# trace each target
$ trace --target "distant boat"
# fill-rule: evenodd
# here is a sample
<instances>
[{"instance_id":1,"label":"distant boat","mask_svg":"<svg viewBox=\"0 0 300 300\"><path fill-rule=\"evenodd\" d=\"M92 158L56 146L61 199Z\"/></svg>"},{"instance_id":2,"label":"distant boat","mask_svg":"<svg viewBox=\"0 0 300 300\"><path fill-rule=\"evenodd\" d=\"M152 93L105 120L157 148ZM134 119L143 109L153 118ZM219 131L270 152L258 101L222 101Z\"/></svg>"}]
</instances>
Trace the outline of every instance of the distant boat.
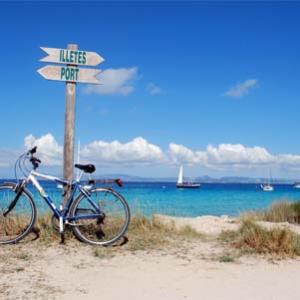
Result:
<instances>
[{"instance_id":1,"label":"distant boat","mask_svg":"<svg viewBox=\"0 0 300 300\"><path fill-rule=\"evenodd\" d=\"M261 184L261 189L265 192L269 192L274 191L274 188L271 184L271 173L269 173L269 180L267 184Z\"/></svg>"},{"instance_id":2,"label":"distant boat","mask_svg":"<svg viewBox=\"0 0 300 300\"><path fill-rule=\"evenodd\" d=\"M274 188L271 184L267 183L269 184L261 184L261 189L266 192L274 191Z\"/></svg>"},{"instance_id":3,"label":"distant boat","mask_svg":"<svg viewBox=\"0 0 300 300\"><path fill-rule=\"evenodd\" d=\"M200 183L186 182L183 181L183 167L181 164L180 168L177 182L176 187L179 188L198 188L200 187Z\"/></svg>"},{"instance_id":4,"label":"distant boat","mask_svg":"<svg viewBox=\"0 0 300 300\"><path fill-rule=\"evenodd\" d=\"M300 182L295 182L294 184L294 188L299 189L300 189Z\"/></svg>"}]
</instances>

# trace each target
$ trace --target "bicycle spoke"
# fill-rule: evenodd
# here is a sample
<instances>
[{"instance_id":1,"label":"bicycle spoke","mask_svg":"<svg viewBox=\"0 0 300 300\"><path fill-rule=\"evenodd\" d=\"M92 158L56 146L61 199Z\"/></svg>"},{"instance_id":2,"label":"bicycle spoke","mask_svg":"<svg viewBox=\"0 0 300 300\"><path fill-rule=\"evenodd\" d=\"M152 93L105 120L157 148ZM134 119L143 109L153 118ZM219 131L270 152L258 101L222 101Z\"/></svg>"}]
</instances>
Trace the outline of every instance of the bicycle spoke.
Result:
<instances>
[{"instance_id":1,"label":"bicycle spoke","mask_svg":"<svg viewBox=\"0 0 300 300\"><path fill-rule=\"evenodd\" d=\"M9 211L4 217L4 213L7 209L15 197L14 185L0 185L0 244L14 243L18 241L24 237L30 230L33 225L35 218L35 207L33 203L31 198L26 193L22 193L16 204L11 211Z\"/></svg>"},{"instance_id":2,"label":"bicycle spoke","mask_svg":"<svg viewBox=\"0 0 300 300\"><path fill-rule=\"evenodd\" d=\"M89 215L85 212L93 209L90 201L91 201L100 208L101 213L93 219L84 218L75 220L76 225L74 228L74 232L78 238L88 243L105 245L113 243L123 235L127 229L129 222L129 209L127 204L124 199L115 192L111 190L99 188L91 193L89 202L84 196L80 198L75 205L77 209L73 209L74 213L74 217L83 217Z\"/></svg>"}]
</instances>

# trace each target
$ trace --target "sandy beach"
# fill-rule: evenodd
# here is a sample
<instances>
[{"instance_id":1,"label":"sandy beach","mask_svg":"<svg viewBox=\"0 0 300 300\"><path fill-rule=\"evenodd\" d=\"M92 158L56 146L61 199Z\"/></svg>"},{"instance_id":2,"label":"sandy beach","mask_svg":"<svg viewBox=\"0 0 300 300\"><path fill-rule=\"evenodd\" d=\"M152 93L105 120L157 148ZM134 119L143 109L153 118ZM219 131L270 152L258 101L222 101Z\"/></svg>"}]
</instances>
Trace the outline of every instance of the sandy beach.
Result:
<instances>
[{"instance_id":1,"label":"sandy beach","mask_svg":"<svg viewBox=\"0 0 300 300\"><path fill-rule=\"evenodd\" d=\"M300 1L30 1L0 1L1 56L0 205L0 300L300 300L300 142L299 137L300 87Z\"/></svg>"},{"instance_id":2,"label":"sandy beach","mask_svg":"<svg viewBox=\"0 0 300 300\"><path fill-rule=\"evenodd\" d=\"M238 222L226 217L219 218L210 216L190 219L179 218L177 222L178 227L186 223L202 225L204 230L206 224L210 234L201 240L183 240L169 246L156 249L149 249L135 251L129 250L130 240L125 246L105 249L105 253L97 252L97 248L74 241L67 241L66 245L61 245L55 242L45 246L39 240L0 248L2 276L0 278L0 298L5 300L18 299L129 299L161 299L166 300L189 299L299 299L298 290L298 280L300 276L300 259L277 260L272 257L253 255L236 256L233 261L224 259L228 253L228 249L213 237L216 232L238 226ZM158 216L166 221L176 222L176 218Z\"/></svg>"}]
</instances>

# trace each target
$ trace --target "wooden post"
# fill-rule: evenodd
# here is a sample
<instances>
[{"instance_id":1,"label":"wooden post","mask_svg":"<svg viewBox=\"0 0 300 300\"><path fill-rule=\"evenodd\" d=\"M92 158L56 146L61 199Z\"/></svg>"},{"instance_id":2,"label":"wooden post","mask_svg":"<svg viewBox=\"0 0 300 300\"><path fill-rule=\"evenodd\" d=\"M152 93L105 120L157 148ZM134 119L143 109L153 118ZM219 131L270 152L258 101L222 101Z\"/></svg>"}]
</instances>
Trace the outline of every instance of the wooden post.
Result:
<instances>
[{"instance_id":1,"label":"wooden post","mask_svg":"<svg viewBox=\"0 0 300 300\"><path fill-rule=\"evenodd\" d=\"M74 159L74 147L75 125L75 106L76 86L76 82L66 82L66 97L65 120L64 144L63 167L63 172L64 178L70 181L74 180L73 179ZM66 202L70 195L71 189L67 187L65 189L65 193L63 203L65 207ZM69 50L78 50L78 45L74 44L69 44L68 47Z\"/></svg>"},{"instance_id":2,"label":"wooden post","mask_svg":"<svg viewBox=\"0 0 300 300\"><path fill-rule=\"evenodd\" d=\"M63 175L65 179L71 182L73 180L74 166L74 153L75 119L75 109L76 83L101 84L101 81L96 77L101 71L97 69L83 68L78 68L78 65L85 66L96 66L105 60L100 55L95 52L82 51L78 51L78 45L70 43L66 49L42 47L40 48L48 55L39 61L55 63L56 64L63 64L63 66L47 65L37 70L38 73L47 80L66 81L66 97L65 120L64 145L63 162ZM65 186L64 191L63 207L65 205L70 195L71 189Z\"/></svg>"}]
</instances>

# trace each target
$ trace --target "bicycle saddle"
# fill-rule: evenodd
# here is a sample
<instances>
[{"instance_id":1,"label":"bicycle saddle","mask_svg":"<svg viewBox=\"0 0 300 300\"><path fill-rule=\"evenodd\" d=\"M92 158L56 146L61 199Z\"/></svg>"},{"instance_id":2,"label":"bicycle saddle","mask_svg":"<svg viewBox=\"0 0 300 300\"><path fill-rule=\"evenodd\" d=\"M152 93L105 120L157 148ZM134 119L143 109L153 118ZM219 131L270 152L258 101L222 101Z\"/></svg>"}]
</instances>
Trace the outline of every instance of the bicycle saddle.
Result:
<instances>
[{"instance_id":1,"label":"bicycle saddle","mask_svg":"<svg viewBox=\"0 0 300 300\"><path fill-rule=\"evenodd\" d=\"M75 164L75 168L77 168L85 172L86 173L91 173L95 172L96 169L94 165L92 164L83 165L81 164Z\"/></svg>"}]
</instances>

